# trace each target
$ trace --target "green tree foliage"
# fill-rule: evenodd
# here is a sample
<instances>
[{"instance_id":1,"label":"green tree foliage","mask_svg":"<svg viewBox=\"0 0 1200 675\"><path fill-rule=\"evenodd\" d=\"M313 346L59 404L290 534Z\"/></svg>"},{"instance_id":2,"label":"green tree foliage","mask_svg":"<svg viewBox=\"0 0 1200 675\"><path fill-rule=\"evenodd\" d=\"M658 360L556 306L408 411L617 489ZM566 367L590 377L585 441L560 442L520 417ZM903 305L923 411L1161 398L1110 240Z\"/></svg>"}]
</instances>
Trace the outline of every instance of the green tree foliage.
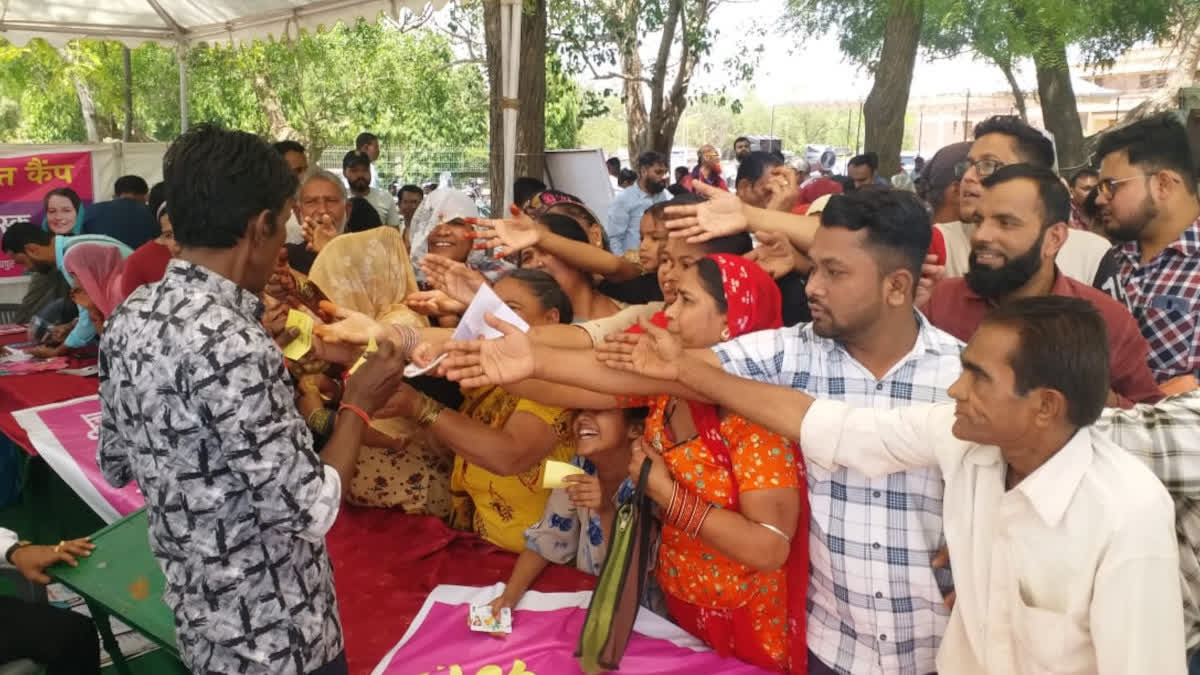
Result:
<instances>
[{"instance_id":1,"label":"green tree foliage","mask_svg":"<svg viewBox=\"0 0 1200 675\"><path fill-rule=\"evenodd\" d=\"M388 144L412 149L485 147L487 140L487 89L478 64L458 62L446 38L427 30L400 32L378 24L362 22L321 33L307 33L294 40L257 42L236 47L217 45L194 47L188 51L190 120L218 122L273 137L296 137L315 152L333 143L347 144L362 129L372 129ZM60 51L37 39L22 47L0 43L0 138L6 141L75 142L87 140L74 78L80 78L92 92L100 135L119 138L123 122L123 67L119 43L76 39ZM168 140L179 133L178 74L174 50L148 43L132 51L135 140ZM571 111L571 102L563 100L560 107Z\"/></svg>"}]
</instances>

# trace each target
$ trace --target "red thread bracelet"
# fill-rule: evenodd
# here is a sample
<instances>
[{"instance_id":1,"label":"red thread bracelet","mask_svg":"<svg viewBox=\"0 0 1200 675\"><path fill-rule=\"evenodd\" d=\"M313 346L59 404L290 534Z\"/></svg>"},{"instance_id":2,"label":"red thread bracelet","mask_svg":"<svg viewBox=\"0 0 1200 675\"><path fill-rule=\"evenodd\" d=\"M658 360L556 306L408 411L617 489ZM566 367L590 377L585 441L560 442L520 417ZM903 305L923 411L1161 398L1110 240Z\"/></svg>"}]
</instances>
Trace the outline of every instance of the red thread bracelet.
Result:
<instances>
[{"instance_id":1,"label":"red thread bracelet","mask_svg":"<svg viewBox=\"0 0 1200 675\"><path fill-rule=\"evenodd\" d=\"M359 407L342 402L339 406L339 411L344 410L348 410L355 414L360 418L361 418L365 425L370 426L371 421L369 415Z\"/></svg>"}]
</instances>

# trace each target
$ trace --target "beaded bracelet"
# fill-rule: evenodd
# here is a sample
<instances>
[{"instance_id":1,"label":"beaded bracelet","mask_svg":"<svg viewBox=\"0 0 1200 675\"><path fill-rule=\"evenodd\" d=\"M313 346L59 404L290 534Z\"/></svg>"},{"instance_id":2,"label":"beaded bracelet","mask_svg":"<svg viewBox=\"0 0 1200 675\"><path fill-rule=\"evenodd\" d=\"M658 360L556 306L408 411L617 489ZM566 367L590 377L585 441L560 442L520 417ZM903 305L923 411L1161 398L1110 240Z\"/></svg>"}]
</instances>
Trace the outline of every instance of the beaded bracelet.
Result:
<instances>
[{"instance_id":1,"label":"beaded bracelet","mask_svg":"<svg viewBox=\"0 0 1200 675\"><path fill-rule=\"evenodd\" d=\"M419 406L415 421L419 426L427 428L431 426L436 422L444 408L444 406L427 395L421 393Z\"/></svg>"}]
</instances>

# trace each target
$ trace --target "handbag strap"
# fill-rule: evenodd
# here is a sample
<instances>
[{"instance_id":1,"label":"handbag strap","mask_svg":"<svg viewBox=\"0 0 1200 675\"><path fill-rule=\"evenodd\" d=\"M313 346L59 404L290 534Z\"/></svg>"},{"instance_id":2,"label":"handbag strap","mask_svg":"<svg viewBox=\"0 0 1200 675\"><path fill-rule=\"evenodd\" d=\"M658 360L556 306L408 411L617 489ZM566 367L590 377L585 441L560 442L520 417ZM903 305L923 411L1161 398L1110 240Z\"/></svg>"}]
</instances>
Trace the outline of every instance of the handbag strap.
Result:
<instances>
[{"instance_id":1,"label":"handbag strap","mask_svg":"<svg viewBox=\"0 0 1200 675\"><path fill-rule=\"evenodd\" d=\"M647 456L643 461L640 472L638 481L636 485L632 500L633 503L639 503L645 492L651 470L653 466L652 460Z\"/></svg>"}]
</instances>

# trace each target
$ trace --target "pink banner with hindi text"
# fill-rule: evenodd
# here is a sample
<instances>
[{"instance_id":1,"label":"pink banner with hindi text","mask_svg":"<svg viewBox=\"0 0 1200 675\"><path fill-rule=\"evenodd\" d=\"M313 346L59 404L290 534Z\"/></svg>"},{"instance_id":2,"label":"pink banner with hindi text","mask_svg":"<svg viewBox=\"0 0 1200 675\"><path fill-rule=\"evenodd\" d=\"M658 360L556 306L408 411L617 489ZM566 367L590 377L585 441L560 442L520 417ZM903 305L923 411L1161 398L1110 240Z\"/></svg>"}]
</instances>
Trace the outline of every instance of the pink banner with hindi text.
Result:
<instances>
[{"instance_id":1,"label":"pink banner with hindi text","mask_svg":"<svg viewBox=\"0 0 1200 675\"><path fill-rule=\"evenodd\" d=\"M57 188L71 188L80 196L85 208L94 201L91 152L83 151L62 153L43 153L13 157L0 157L0 237L12 223L27 221L40 224L44 214L43 197L50 191ZM0 251L0 278L21 276L24 271Z\"/></svg>"}]
</instances>

